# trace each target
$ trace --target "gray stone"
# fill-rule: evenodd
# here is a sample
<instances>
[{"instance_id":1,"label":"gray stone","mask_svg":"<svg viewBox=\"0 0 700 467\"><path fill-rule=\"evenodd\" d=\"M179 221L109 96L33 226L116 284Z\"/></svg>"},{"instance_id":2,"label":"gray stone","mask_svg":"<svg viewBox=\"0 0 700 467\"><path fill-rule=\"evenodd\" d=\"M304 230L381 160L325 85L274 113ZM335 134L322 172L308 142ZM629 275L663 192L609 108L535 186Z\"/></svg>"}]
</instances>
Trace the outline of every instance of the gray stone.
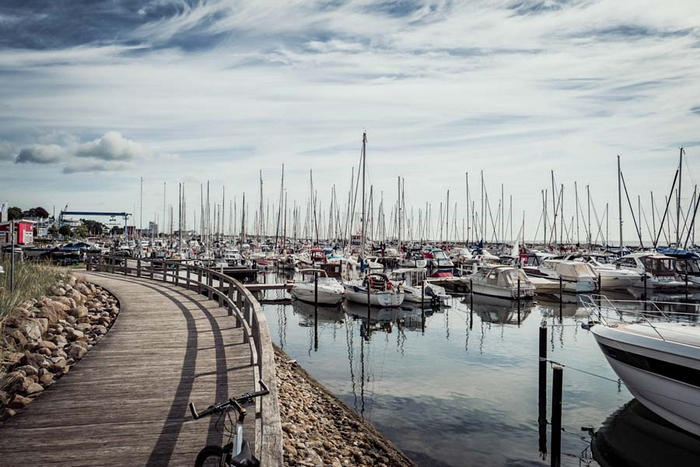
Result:
<instances>
[{"instance_id":1,"label":"gray stone","mask_svg":"<svg viewBox=\"0 0 700 467\"><path fill-rule=\"evenodd\" d=\"M36 383L31 383L27 389L26 392L27 395L36 394L41 392L45 389L40 384Z\"/></svg>"}]
</instances>

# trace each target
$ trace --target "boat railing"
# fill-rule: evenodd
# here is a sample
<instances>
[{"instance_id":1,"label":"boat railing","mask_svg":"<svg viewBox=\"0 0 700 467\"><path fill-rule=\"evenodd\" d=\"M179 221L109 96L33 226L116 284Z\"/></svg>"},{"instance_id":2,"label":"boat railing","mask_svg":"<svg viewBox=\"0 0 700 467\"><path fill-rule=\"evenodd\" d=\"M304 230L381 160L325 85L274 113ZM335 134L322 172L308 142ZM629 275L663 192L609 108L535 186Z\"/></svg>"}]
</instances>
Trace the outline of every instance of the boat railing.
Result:
<instances>
[{"instance_id":1,"label":"boat railing","mask_svg":"<svg viewBox=\"0 0 700 467\"><path fill-rule=\"evenodd\" d=\"M661 309L665 306L676 307L686 305L685 303L642 300L610 299L604 295L594 294L580 296L580 302L587 311L590 317L596 318L599 322L609 327L610 314L616 315L617 320L624 322L643 322L650 326L659 336L662 340L666 340L654 323L660 320L667 322L698 322L700 315L696 312L694 313Z\"/></svg>"}]
</instances>

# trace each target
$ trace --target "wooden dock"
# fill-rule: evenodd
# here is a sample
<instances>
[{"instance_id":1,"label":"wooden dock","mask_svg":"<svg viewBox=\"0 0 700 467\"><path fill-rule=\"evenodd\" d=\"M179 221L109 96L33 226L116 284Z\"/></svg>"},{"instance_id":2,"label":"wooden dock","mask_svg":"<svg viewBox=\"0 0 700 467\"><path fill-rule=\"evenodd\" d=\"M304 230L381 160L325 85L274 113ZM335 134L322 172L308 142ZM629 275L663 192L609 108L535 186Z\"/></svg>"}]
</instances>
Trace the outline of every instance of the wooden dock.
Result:
<instances>
[{"instance_id":1,"label":"wooden dock","mask_svg":"<svg viewBox=\"0 0 700 467\"><path fill-rule=\"evenodd\" d=\"M223 437L215 428L216 417L194 421L188 411L188 403L192 401L202 408L231 396L254 390L255 375L250 346L244 343L243 327L236 327L236 319L215 301L195 292L168 283L104 273L86 273L89 280L110 290L120 300L121 312L109 333L66 375L11 420L0 426L0 465L8 467L44 464L74 466L192 466L199 450L207 444L222 444ZM255 440L255 409L251 406L245 428L245 436L253 449Z\"/></svg>"}]
</instances>

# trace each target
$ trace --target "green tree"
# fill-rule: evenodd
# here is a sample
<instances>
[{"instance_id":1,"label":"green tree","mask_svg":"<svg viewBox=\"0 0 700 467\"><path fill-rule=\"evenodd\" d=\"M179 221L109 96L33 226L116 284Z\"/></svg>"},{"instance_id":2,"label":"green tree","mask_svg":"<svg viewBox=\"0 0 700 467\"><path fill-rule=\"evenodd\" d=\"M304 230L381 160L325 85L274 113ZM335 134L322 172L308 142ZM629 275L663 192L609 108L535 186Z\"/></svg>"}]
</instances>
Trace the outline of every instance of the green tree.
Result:
<instances>
[{"instance_id":1,"label":"green tree","mask_svg":"<svg viewBox=\"0 0 700 467\"><path fill-rule=\"evenodd\" d=\"M52 237L56 237L59 233L59 229L54 225L55 226L51 226L48 230L48 232Z\"/></svg>"},{"instance_id":2,"label":"green tree","mask_svg":"<svg viewBox=\"0 0 700 467\"><path fill-rule=\"evenodd\" d=\"M95 235L97 236L102 235L104 228L103 224L97 221L85 219L81 219L81 221L91 235Z\"/></svg>"},{"instance_id":3,"label":"green tree","mask_svg":"<svg viewBox=\"0 0 700 467\"><path fill-rule=\"evenodd\" d=\"M22 218L22 211L19 207L13 206L8 209L8 219L11 220L18 220Z\"/></svg>"},{"instance_id":4,"label":"green tree","mask_svg":"<svg viewBox=\"0 0 700 467\"><path fill-rule=\"evenodd\" d=\"M62 235L66 237L69 237L71 234L71 230L70 226L66 225L64 225L60 227L58 231L60 235Z\"/></svg>"},{"instance_id":5,"label":"green tree","mask_svg":"<svg viewBox=\"0 0 700 467\"><path fill-rule=\"evenodd\" d=\"M82 238L89 236L89 232L88 228L84 225L79 225L81 226L76 227L74 231L75 235Z\"/></svg>"},{"instance_id":6,"label":"green tree","mask_svg":"<svg viewBox=\"0 0 700 467\"><path fill-rule=\"evenodd\" d=\"M124 229L117 226L113 226L110 232L113 235L120 235L124 233Z\"/></svg>"}]
</instances>

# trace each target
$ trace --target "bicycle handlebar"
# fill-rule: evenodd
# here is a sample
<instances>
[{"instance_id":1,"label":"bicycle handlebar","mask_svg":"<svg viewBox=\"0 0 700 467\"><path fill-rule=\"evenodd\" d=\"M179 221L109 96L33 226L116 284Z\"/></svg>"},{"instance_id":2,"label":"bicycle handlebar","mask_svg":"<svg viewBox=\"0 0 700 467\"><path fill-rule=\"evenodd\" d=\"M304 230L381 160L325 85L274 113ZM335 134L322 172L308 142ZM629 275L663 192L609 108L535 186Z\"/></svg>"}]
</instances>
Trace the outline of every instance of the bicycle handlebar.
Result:
<instances>
[{"instance_id":1,"label":"bicycle handlebar","mask_svg":"<svg viewBox=\"0 0 700 467\"><path fill-rule=\"evenodd\" d=\"M189 405L190 410L192 415L195 420L208 416L214 413L222 412L232 407L240 413L246 410L240 405L250 403L255 398L267 395L270 393L269 389L262 380L258 381L263 390L251 393L246 393L238 397L229 399L228 401L210 406L202 412L198 413L194 404L192 401Z\"/></svg>"}]
</instances>

